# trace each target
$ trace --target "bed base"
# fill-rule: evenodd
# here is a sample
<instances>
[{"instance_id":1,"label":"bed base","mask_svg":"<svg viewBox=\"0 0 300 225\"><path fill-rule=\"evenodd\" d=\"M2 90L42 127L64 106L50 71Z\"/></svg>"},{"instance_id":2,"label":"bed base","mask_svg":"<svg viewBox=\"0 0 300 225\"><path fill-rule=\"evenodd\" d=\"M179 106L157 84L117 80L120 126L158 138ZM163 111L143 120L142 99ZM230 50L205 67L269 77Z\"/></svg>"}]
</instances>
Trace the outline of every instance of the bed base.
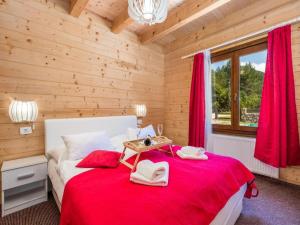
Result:
<instances>
[{"instance_id":1,"label":"bed base","mask_svg":"<svg viewBox=\"0 0 300 225\"><path fill-rule=\"evenodd\" d=\"M57 206L60 212L61 212L61 204L58 198L57 194L54 189L52 189L52 193Z\"/></svg>"}]
</instances>

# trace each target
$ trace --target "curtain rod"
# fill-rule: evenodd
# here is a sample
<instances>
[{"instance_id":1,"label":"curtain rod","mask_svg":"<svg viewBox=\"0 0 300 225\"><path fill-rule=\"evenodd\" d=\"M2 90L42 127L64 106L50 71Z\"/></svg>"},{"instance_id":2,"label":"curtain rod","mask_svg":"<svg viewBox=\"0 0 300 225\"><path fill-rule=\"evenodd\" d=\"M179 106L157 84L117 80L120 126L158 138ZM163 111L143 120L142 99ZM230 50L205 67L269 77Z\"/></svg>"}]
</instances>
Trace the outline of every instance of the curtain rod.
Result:
<instances>
[{"instance_id":1,"label":"curtain rod","mask_svg":"<svg viewBox=\"0 0 300 225\"><path fill-rule=\"evenodd\" d=\"M259 31L251 33L247 35L237 38L233 40L229 41L223 43L212 47L207 49L202 50L198 50L198 51L185 56L182 56L181 59L184 59L192 57L197 54L205 51L206 50L211 50L226 46L234 43L240 41L268 32L279 27L287 25L296 23L300 21L300 17L297 17L297 18L280 23L268 28L263 29Z\"/></svg>"}]
</instances>

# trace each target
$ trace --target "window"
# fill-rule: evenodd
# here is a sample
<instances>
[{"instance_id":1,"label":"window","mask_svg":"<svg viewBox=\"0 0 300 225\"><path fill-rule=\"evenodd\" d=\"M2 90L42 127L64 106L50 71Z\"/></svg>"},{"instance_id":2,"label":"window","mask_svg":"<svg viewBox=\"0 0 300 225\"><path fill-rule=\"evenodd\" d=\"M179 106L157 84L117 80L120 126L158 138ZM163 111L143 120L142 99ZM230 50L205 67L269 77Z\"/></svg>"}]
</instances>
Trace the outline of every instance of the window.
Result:
<instances>
[{"instance_id":1,"label":"window","mask_svg":"<svg viewBox=\"0 0 300 225\"><path fill-rule=\"evenodd\" d=\"M262 90L267 53L267 42L265 38L260 40L212 54L212 64L211 68L212 72L212 117L213 129L215 133L224 133L246 135L255 135L258 122Z\"/></svg>"}]
</instances>

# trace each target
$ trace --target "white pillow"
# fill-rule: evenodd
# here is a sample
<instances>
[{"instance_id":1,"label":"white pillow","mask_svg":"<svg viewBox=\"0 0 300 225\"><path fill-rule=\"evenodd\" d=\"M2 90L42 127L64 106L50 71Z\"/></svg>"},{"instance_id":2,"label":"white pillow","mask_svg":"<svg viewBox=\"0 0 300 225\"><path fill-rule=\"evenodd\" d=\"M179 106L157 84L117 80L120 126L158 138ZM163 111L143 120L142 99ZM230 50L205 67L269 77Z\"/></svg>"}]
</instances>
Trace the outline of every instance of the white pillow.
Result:
<instances>
[{"instance_id":1,"label":"white pillow","mask_svg":"<svg viewBox=\"0 0 300 225\"><path fill-rule=\"evenodd\" d=\"M147 137L148 135L152 137L156 136L156 133L152 125L149 125L143 128L128 128L127 131L128 140L142 139Z\"/></svg>"},{"instance_id":2,"label":"white pillow","mask_svg":"<svg viewBox=\"0 0 300 225\"><path fill-rule=\"evenodd\" d=\"M65 147L62 153L61 153L57 163L56 169L58 174L60 175L61 167L63 165L64 161L68 159L68 152L66 146L63 147Z\"/></svg>"},{"instance_id":3,"label":"white pillow","mask_svg":"<svg viewBox=\"0 0 300 225\"><path fill-rule=\"evenodd\" d=\"M146 138L148 135L152 137L156 136L156 134L154 129L152 125L149 125L141 129L140 133L138 133L138 138Z\"/></svg>"},{"instance_id":4,"label":"white pillow","mask_svg":"<svg viewBox=\"0 0 300 225\"><path fill-rule=\"evenodd\" d=\"M110 139L112 145L114 149L115 150L119 152L122 152L124 150L124 146L123 143L128 140L126 135L124 134L119 134L121 135L117 135L111 138Z\"/></svg>"},{"instance_id":5,"label":"white pillow","mask_svg":"<svg viewBox=\"0 0 300 225\"><path fill-rule=\"evenodd\" d=\"M131 140L135 140L139 138L137 138L138 131L141 129L137 128L128 128L127 131L127 139L131 141Z\"/></svg>"},{"instance_id":6,"label":"white pillow","mask_svg":"<svg viewBox=\"0 0 300 225\"><path fill-rule=\"evenodd\" d=\"M66 146L64 145L60 145L60 146L53 148L47 151L47 155L48 159L52 159L51 158L55 160L56 163L58 163L60 157L66 149Z\"/></svg>"},{"instance_id":7,"label":"white pillow","mask_svg":"<svg viewBox=\"0 0 300 225\"><path fill-rule=\"evenodd\" d=\"M64 141L67 148L68 154L68 160L76 160L84 158L86 156L93 151L98 149L105 150L113 150L113 147L108 136L107 135L105 131L101 131L103 132L96 132L84 133L72 135L66 135L61 137Z\"/></svg>"},{"instance_id":8,"label":"white pillow","mask_svg":"<svg viewBox=\"0 0 300 225\"><path fill-rule=\"evenodd\" d=\"M124 147L123 143L127 141L128 141L128 136L126 134L123 134L115 136L110 139L112 144L116 151L121 152L123 152L124 148ZM134 151L128 148L127 147L124 158L126 160L137 153L137 152ZM132 129L134 128L129 128ZM136 139L135 137L134 139Z\"/></svg>"}]
</instances>

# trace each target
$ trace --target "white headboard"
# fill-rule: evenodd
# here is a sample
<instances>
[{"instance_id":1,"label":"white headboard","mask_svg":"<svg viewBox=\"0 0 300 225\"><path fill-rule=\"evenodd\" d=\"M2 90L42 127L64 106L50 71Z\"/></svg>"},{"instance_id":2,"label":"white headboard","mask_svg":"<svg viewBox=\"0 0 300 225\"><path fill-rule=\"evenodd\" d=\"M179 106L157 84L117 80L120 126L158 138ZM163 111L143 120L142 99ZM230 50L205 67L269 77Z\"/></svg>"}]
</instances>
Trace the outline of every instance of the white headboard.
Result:
<instances>
[{"instance_id":1,"label":"white headboard","mask_svg":"<svg viewBox=\"0 0 300 225\"><path fill-rule=\"evenodd\" d=\"M113 116L109 117L97 117L79 118L57 119L51 119L45 120L45 147L46 153L50 149L59 146L63 144L62 135L75 134L87 132L93 132L105 130L110 137L120 134L125 134L129 127L133 128L137 127L137 120L136 116Z\"/></svg>"}]
</instances>

